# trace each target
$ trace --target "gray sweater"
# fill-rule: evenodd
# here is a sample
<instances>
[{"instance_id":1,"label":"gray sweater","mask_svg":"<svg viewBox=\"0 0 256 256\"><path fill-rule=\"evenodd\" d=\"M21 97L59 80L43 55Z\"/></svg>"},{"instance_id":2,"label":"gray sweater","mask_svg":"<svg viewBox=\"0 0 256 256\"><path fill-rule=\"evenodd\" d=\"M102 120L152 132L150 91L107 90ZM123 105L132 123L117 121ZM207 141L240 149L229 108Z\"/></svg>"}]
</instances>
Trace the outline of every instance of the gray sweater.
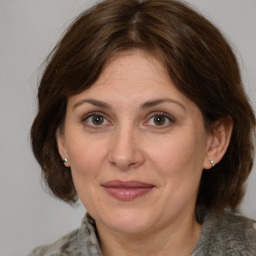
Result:
<instances>
[{"instance_id":1,"label":"gray sweater","mask_svg":"<svg viewBox=\"0 0 256 256\"><path fill-rule=\"evenodd\" d=\"M201 233L194 250L191 256L256 256L256 223L252 220L226 212L221 214L209 214L205 217ZM96 234L96 229L94 220L87 214L86 214L83 220L80 228L63 237L54 243L49 245L40 246L33 250L29 256L102 256L98 240Z\"/></svg>"}]
</instances>

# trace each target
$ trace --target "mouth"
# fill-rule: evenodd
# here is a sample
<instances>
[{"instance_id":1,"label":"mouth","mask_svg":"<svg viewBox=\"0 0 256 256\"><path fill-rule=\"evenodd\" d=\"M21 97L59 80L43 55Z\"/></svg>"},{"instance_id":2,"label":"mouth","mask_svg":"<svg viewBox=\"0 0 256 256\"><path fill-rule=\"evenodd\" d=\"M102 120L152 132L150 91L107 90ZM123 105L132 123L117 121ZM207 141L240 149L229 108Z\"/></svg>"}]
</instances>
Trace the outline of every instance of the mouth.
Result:
<instances>
[{"instance_id":1,"label":"mouth","mask_svg":"<svg viewBox=\"0 0 256 256\"><path fill-rule=\"evenodd\" d=\"M132 181L134 180L128 181L112 180L102 184L102 186L110 196L120 200L127 201L133 200L150 192L155 186L152 184L150 184L138 181Z\"/></svg>"}]
</instances>

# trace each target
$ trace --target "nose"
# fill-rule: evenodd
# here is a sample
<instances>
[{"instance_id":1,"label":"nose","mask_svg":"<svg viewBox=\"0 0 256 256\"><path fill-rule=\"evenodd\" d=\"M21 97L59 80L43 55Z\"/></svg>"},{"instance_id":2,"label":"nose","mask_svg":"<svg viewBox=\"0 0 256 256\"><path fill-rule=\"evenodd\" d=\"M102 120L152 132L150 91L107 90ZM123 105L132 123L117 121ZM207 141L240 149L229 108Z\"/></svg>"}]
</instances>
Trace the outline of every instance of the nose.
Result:
<instances>
[{"instance_id":1,"label":"nose","mask_svg":"<svg viewBox=\"0 0 256 256\"><path fill-rule=\"evenodd\" d=\"M139 133L135 129L131 127L132 128L121 128L116 131L111 142L111 148L109 152L108 158L111 164L116 166L117 167L122 170L127 170L131 168L136 168L142 165L145 161L143 152L141 148L140 137Z\"/></svg>"}]
</instances>

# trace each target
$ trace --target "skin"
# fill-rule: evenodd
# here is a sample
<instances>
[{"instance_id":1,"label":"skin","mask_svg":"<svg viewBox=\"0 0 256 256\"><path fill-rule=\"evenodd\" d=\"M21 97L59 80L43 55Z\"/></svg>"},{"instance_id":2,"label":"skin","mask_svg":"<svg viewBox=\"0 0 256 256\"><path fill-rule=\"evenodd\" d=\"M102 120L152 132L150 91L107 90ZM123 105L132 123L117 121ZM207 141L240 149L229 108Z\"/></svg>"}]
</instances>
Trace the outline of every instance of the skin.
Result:
<instances>
[{"instance_id":1,"label":"skin","mask_svg":"<svg viewBox=\"0 0 256 256\"><path fill-rule=\"evenodd\" d=\"M135 51L119 54L109 62L94 85L88 89L68 99L66 118L63 129L57 133L57 139L60 155L69 159L66 165L71 168L75 186L81 200L87 210L95 220L100 240L101 249L105 255L190 255L200 234L201 226L196 222L195 213L195 206L202 170L212 168L209 162L212 158L216 164L223 155L227 147L230 135L230 129L226 129L221 122L216 127L216 133L210 133L206 131L200 109L177 89L166 73L161 63L151 56L141 51ZM108 194L102 185L109 180L118 180L125 181L134 180L144 182L155 186L149 192L132 200L120 200Z\"/></svg>"}]
</instances>

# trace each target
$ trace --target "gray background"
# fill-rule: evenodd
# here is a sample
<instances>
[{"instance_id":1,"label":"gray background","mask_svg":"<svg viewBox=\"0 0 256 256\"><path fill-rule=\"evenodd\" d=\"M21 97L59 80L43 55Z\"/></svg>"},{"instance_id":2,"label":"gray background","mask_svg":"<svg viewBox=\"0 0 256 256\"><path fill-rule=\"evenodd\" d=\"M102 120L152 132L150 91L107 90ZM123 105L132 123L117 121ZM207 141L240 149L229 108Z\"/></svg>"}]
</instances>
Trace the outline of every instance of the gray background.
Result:
<instances>
[{"instance_id":1,"label":"gray background","mask_svg":"<svg viewBox=\"0 0 256 256\"><path fill-rule=\"evenodd\" d=\"M0 180L0 256L26 255L33 248L39 244L52 242L62 235L79 226L84 210L82 206L71 207L51 197L46 193L41 185L40 169L33 157L30 147L29 136L29 131L36 109L36 96L38 77L41 64L60 36L75 16L96 1L89 0L0 0L0 114L0 161L1 165ZM256 53L255 49L256 41L256 0L189 0L188 2L194 5L220 28L232 43L239 59L246 89L255 107L256 97ZM248 189L244 200L241 206L243 213L252 218L256 219L256 172L255 167L248 183Z\"/></svg>"}]
</instances>

